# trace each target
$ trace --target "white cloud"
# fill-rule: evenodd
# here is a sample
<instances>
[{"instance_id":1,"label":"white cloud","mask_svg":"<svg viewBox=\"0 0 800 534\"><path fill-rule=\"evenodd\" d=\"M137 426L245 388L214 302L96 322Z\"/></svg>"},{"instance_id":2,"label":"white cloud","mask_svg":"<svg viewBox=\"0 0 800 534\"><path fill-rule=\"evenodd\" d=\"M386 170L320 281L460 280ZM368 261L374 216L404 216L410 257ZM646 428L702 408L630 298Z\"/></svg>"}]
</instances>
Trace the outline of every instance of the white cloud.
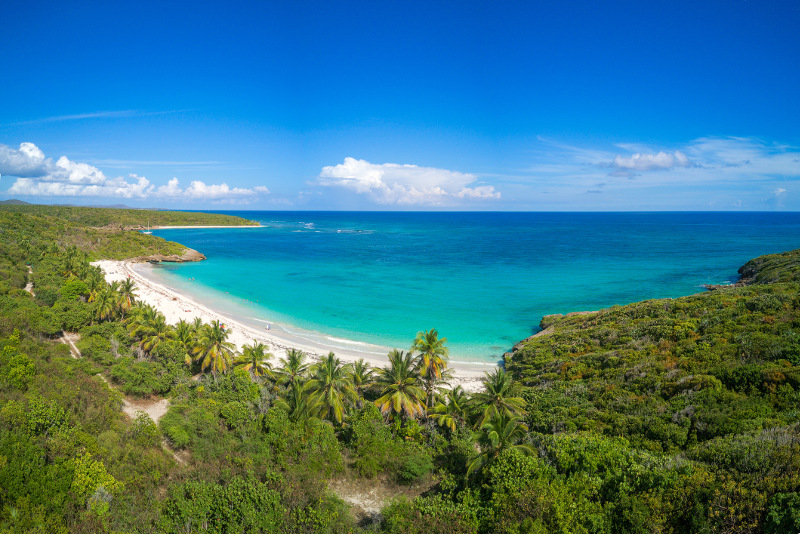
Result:
<instances>
[{"instance_id":1,"label":"white cloud","mask_svg":"<svg viewBox=\"0 0 800 534\"><path fill-rule=\"evenodd\" d=\"M198 199L221 200L219 199L244 198L254 194L254 190L238 188L231 188L225 183L214 185L207 185L201 181L192 181L189 187L184 191L184 195L190 198Z\"/></svg>"},{"instance_id":2,"label":"white cloud","mask_svg":"<svg viewBox=\"0 0 800 534\"><path fill-rule=\"evenodd\" d=\"M613 165L619 169L638 171L645 171L670 169L676 167L689 167L691 163L686 155L677 150L672 154L661 151L655 154L640 153L636 153L628 157L618 156L614 158Z\"/></svg>"},{"instance_id":3,"label":"white cloud","mask_svg":"<svg viewBox=\"0 0 800 534\"><path fill-rule=\"evenodd\" d=\"M0 144L0 173L18 178L5 193L12 195L26 196L111 197L142 200L152 198L175 200L205 200L217 202L232 202L247 203L270 192L265 186L258 186L252 189L231 187L226 184L207 184L202 181L192 181L185 190L180 187L178 178L173 178L165 185L156 187L145 177L130 173L127 178L121 177L109 178L99 169L89 164L71 161L64 155L55 162L49 158L33 143L22 143L17 150Z\"/></svg>"},{"instance_id":4,"label":"white cloud","mask_svg":"<svg viewBox=\"0 0 800 534\"><path fill-rule=\"evenodd\" d=\"M46 165L49 160L45 160L44 154L34 143L22 142L18 150L4 145L0 145L0 175L8 175L22 177L37 177L47 174Z\"/></svg>"},{"instance_id":5,"label":"white cloud","mask_svg":"<svg viewBox=\"0 0 800 534\"><path fill-rule=\"evenodd\" d=\"M322 186L337 186L349 189L361 194L367 194L380 204L415 205L450 205L464 199L500 199L500 194L491 186L468 187L478 179L473 175L442 169L395 163L376 164L346 156L344 163L333 166L327 166L322 169L318 182Z\"/></svg>"},{"instance_id":6,"label":"white cloud","mask_svg":"<svg viewBox=\"0 0 800 534\"><path fill-rule=\"evenodd\" d=\"M526 209L624 210L741 209L753 210L770 209L800 210L800 198L793 194L792 183L800 179L800 148L754 138L728 137L704 137L669 146L652 146L639 143L616 144L609 146L572 146L539 137L529 150L529 166L504 183L504 195L517 200ZM602 191L603 194L586 195L586 191Z\"/></svg>"}]
</instances>

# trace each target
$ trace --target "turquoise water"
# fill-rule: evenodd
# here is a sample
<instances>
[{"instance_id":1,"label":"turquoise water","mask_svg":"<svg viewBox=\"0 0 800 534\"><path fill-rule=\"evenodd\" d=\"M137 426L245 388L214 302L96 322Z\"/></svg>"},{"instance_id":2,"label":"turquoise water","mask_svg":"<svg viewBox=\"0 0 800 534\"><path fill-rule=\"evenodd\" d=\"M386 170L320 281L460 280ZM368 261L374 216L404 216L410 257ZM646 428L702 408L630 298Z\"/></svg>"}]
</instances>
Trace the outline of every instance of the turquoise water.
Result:
<instances>
[{"instance_id":1,"label":"turquoise water","mask_svg":"<svg viewBox=\"0 0 800 534\"><path fill-rule=\"evenodd\" d=\"M200 263L158 266L155 273L170 285L239 316L289 332L302 331L355 346L360 342L407 349L419 330L435 328L448 339L452 359L496 361L517 342L537 331L542 315L596 309L652 298L683 296L702 291L702 285L736 281L738 267L753 257L800 247L800 213L472 213L320 212L227 212L261 222L263 228L158 230L153 233L203 252L209 259Z\"/></svg>"}]
</instances>

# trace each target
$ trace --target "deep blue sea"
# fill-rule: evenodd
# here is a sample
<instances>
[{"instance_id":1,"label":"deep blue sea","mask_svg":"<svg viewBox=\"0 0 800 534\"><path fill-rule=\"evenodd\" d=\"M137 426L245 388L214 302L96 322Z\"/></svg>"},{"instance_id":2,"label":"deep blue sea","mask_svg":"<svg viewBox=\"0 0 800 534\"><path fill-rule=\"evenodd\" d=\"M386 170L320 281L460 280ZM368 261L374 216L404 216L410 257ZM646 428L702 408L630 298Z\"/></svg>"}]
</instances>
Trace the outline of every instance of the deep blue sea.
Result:
<instances>
[{"instance_id":1,"label":"deep blue sea","mask_svg":"<svg viewBox=\"0 0 800 534\"><path fill-rule=\"evenodd\" d=\"M542 315L599 309L646 299L683 296L703 291L702 285L735 282L738 267L755 256L800 248L800 213L571 213L247 212L225 212L261 222L262 228L155 230L154 234L203 252L209 259L199 263L159 266L155 273L167 284L250 320L292 333L301 332L353 347L363 342L407 350L418 331L435 327L448 341L452 359L495 362L517 342L536 332Z\"/></svg>"}]
</instances>

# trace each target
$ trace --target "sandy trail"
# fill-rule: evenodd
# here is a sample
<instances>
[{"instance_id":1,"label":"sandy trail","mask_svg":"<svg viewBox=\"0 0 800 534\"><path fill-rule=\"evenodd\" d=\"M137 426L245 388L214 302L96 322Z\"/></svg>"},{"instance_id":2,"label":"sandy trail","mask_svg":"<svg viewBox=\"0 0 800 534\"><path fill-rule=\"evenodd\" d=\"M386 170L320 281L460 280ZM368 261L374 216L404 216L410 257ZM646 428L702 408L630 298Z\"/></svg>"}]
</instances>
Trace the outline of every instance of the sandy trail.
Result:
<instances>
[{"instance_id":1,"label":"sandy trail","mask_svg":"<svg viewBox=\"0 0 800 534\"><path fill-rule=\"evenodd\" d=\"M144 412L156 423L165 415L169 408L170 404L168 399L151 400L141 399L137 399L133 400L123 395L123 412L127 414L133 420L139 411ZM79 334L64 332L59 341L68 346L72 357L76 359L82 358L80 351L74 343L80 339ZM112 389L116 389L104 375L100 374L98 376Z\"/></svg>"}]
</instances>

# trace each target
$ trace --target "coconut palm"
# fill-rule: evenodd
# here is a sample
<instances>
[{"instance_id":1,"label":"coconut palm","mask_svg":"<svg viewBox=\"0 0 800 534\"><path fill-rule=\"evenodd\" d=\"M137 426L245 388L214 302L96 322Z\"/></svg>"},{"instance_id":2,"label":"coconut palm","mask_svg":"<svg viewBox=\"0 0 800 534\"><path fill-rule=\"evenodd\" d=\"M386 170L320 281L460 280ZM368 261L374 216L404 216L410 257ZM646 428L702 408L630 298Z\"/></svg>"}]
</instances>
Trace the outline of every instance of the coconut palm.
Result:
<instances>
[{"instance_id":1,"label":"coconut palm","mask_svg":"<svg viewBox=\"0 0 800 534\"><path fill-rule=\"evenodd\" d=\"M74 245L70 245L63 251L62 260L64 267L63 275L67 276L76 274L80 258L78 248Z\"/></svg>"},{"instance_id":2,"label":"coconut palm","mask_svg":"<svg viewBox=\"0 0 800 534\"><path fill-rule=\"evenodd\" d=\"M378 383L382 388L382 396L374 402L384 415L394 416L398 415L403 419L410 417L421 417L424 413L424 403L425 393L419 386L419 378L415 368L415 364L412 354L395 349L388 354L390 366L382 369L379 374Z\"/></svg>"},{"instance_id":3,"label":"coconut palm","mask_svg":"<svg viewBox=\"0 0 800 534\"><path fill-rule=\"evenodd\" d=\"M432 411L432 417L437 420L439 425L449 428L452 432L456 432L457 427L461 425L466 425L469 418L470 408L470 399L461 386L459 385L448 391L445 397L442 401L438 402Z\"/></svg>"},{"instance_id":4,"label":"coconut palm","mask_svg":"<svg viewBox=\"0 0 800 534\"><path fill-rule=\"evenodd\" d=\"M100 292L95 300L96 300L95 304L96 316L101 321L107 320L113 317L115 309L115 299L113 294L110 291L106 290Z\"/></svg>"},{"instance_id":5,"label":"coconut palm","mask_svg":"<svg viewBox=\"0 0 800 534\"><path fill-rule=\"evenodd\" d=\"M526 435L528 428L518 417L507 417L503 415L496 415L484 422L478 435L478 442L481 448L481 452L470 459L468 463L467 476L471 475L474 471L479 471L490 464L499 457L504 450L515 450L525 455L530 455L535 452L529 445L520 443Z\"/></svg>"},{"instance_id":6,"label":"coconut palm","mask_svg":"<svg viewBox=\"0 0 800 534\"><path fill-rule=\"evenodd\" d=\"M292 348L287 350L285 359L280 358L281 365L277 372L281 375L280 382L290 387L294 384L301 382L304 378L310 366L305 363L306 359L305 352Z\"/></svg>"},{"instance_id":7,"label":"coconut palm","mask_svg":"<svg viewBox=\"0 0 800 534\"><path fill-rule=\"evenodd\" d=\"M105 282L103 274L99 267L91 267L86 278L87 285L90 291L89 302L93 302L97 297L105 288Z\"/></svg>"},{"instance_id":8,"label":"coconut palm","mask_svg":"<svg viewBox=\"0 0 800 534\"><path fill-rule=\"evenodd\" d=\"M160 312L155 308L137 301L131 309L127 321L127 329L133 334L137 328L152 323ZM115 304L115 310L118 310L118 293L113 296Z\"/></svg>"},{"instance_id":9,"label":"coconut palm","mask_svg":"<svg viewBox=\"0 0 800 534\"><path fill-rule=\"evenodd\" d=\"M206 325L200 330L199 337L197 344L193 349L193 354L196 360L200 361L202 371L210 369L215 381L218 373L226 373L233 361L234 351L234 345L227 341L229 333L220 323L218 320L214 320L210 325Z\"/></svg>"},{"instance_id":10,"label":"coconut palm","mask_svg":"<svg viewBox=\"0 0 800 534\"><path fill-rule=\"evenodd\" d=\"M175 334L175 342L184 354L184 360L187 365L191 365L192 359L192 350L195 345L197 338L193 325L182 319L181 319L174 328Z\"/></svg>"},{"instance_id":11,"label":"coconut palm","mask_svg":"<svg viewBox=\"0 0 800 534\"><path fill-rule=\"evenodd\" d=\"M305 426L319 420L325 412L325 408L318 397L310 394L307 387L302 386L297 380L291 384L290 389L286 395L278 397L275 401L275 406L286 410L290 421Z\"/></svg>"},{"instance_id":12,"label":"coconut palm","mask_svg":"<svg viewBox=\"0 0 800 534\"><path fill-rule=\"evenodd\" d=\"M349 402L354 404L358 398L350 378L351 366L342 364L332 351L327 356L312 368L313 373L311 379L307 382L306 387L325 409L325 415L329 420L341 423L345 410L345 404Z\"/></svg>"},{"instance_id":13,"label":"coconut palm","mask_svg":"<svg viewBox=\"0 0 800 534\"><path fill-rule=\"evenodd\" d=\"M176 336L174 329L167 323L164 315L156 312L155 316L143 323L139 323L132 332L134 336L140 339L140 346L147 354L151 354L160 345L174 340Z\"/></svg>"},{"instance_id":14,"label":"coconut palm","mask_svg":"<svg viewBox=\"0 0 800 534\"><path fill-rule=\"evenodd\" d=\"M439 338L436 328L422 332L418 332L410 350L419 352L417 363L418 371L423 381L423 386L425 390L427 399L427 406L432 409L436 383L443 380L443 373L446 373L449 350L446 346L447 338Z\"/></svg>"},{"instance_id":15,"label":"coconut palm","mask_svg":"<svg viewBox=\"0 0 800 534\"><path fill-rule=\"evenodd\" d=\"M375 381L375 370L362 358L355 362L351 368L350 373L350 377L355 391L358 396L357 403L358 408L363 407L363 399L364 391Z\"/></svg>"},{"instance_id":16,"label":"coconut palm","mask_svg":"<svg viewBox=\"0 0 800 534\"><path fill-rule=\"evenodd\" d=\"M195 317L193 321L190 325L194 332L197 333L202 329L203 325L202 319L199 317Z\"/></svg>"},{"instance_id":17,"label":"coconut palm","mask_svg":"<svg viewBox=\"0 0 800 534\"><path fill-rule=\"evenodd\" d=\"M132 308L136 300L135 283L132 279L128 278L123 280L119 287L118 300L122 318L124 318L125 314Z\"/></svg>"},{"instance_id":18,"label":"coconut palm","mask_svg":"<svg viewBox=\"0 0 800 534\"><path fill-rule=\"evenodd\" d=\"M254 340L252 345L246 345L241 349L243 350L242 357L235 362L233 366L240 367L249 372L254 379L258 379L263 376L272 377L272 370L271 365L266 361L273 357L272 353L267 352L265 345Z\"/></svg>"},{"instance_id":19,"label":"coconut palm","mask_svg":"<svg viewBox=\"0 0 800 534\"><path fill-rule=\"evenodd\" d=\"M474 400L485 406L482 415L477 423L478 427L493 417L500 415L507 417L518 417L526 415L526 403L524 399L516 395L517 389L513 383L511 377L505 370L498 367L491 374L486 372L483 381L485 391L474 394Z\"/></svg>"}]
</instances>

